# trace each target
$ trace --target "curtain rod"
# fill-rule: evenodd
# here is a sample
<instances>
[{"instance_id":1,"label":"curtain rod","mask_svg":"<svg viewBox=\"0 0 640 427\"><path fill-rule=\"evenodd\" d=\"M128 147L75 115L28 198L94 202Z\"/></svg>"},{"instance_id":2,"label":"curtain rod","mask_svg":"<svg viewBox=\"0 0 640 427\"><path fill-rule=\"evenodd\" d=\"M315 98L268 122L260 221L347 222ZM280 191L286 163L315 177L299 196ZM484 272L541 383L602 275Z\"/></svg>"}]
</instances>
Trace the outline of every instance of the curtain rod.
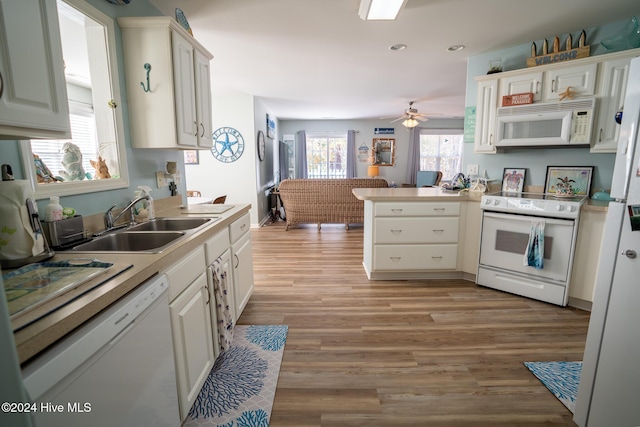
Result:
<instances>
[{"instance_id":1,"label":"curtain rod","mask_svg":"<svg viewBox=\"0 0 640 427\"><path fill-rule=\"evenodd\" d=\"M302 129L306 132L309 133L309 132L314 133L323 133L327 134L336 133L340 133L340 134L348 132L350 130L340 131L332 131L314 130L306 130ZM361 131L357 130L352 130L356 133L358 133Z\"/></svg>"}]
</instances>

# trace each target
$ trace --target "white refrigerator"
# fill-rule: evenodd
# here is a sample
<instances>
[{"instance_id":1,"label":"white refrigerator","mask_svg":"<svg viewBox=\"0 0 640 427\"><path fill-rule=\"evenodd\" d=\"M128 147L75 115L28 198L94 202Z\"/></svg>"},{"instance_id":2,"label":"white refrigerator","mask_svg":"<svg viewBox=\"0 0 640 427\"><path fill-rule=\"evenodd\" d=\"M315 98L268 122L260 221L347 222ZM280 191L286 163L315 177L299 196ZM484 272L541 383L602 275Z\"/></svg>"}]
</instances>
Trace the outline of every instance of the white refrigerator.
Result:
<instances>
[{"instance_id":1,"label":"white refrigerator","mask_svg":"<svg viewBox=\"0 0 640 427\"><path fill-rule=\"evenodd\" d=\"M638 129L640 125L640 57L632 60L630 65L610 196L617 199L609 204L599 258L594 298L577 399L574 420L580 427L629 426L640 426L640 229L640 145Z\"/></svg>"}]
</instances>

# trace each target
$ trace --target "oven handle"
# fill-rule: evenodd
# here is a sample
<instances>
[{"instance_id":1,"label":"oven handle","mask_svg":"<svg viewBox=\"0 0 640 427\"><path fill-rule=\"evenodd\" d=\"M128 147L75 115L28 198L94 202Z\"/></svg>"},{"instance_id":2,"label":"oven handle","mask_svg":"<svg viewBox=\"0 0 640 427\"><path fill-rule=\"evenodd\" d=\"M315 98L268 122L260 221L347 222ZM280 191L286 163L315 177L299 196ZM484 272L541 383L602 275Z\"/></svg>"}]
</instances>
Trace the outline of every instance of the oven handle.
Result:
<instances>
[{"instance_id":1,"label":"oven handle","mask_svg":"<svg viewBox=\"0 0 640 427\"><path fill-rule=\"evenodd\" d=\"M574 226L574 220L565 220L546 217L534 216L528 216L512 214L507 214L490 212L484 211L484 217L497 218L495 219L508 220L515 221L528 222L544 219L545 224L567 226Z\"/></svg>"}]
</instances>

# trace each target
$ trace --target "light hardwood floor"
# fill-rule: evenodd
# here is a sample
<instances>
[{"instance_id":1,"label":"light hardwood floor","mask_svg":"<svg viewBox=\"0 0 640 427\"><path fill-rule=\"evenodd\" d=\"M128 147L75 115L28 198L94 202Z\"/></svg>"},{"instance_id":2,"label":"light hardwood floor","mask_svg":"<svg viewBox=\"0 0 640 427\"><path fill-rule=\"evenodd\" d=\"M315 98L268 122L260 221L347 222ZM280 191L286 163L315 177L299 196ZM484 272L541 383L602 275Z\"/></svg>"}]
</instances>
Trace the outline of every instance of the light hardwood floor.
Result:
<instances>
[{"instance_id":1,"label":"light hardwood floor","mask_svg":"<svg viewBox=\"0 0 640 427\"><path fill-rule=\"evenodd\" d=\"M254 257L255 290L238 324L287 324L289 328L271 419L271 426L462 426L466 427L573 426L572 415L522 364L526 361L567 361L582 360L589 314L576 309L560 307L477 286L473 282L444 280L422 281L368 281L362 266L362 228L326 225L318 232L315 225L295 227L286 232L282 222L252 230Z\"/></svg>"}]
</instances>

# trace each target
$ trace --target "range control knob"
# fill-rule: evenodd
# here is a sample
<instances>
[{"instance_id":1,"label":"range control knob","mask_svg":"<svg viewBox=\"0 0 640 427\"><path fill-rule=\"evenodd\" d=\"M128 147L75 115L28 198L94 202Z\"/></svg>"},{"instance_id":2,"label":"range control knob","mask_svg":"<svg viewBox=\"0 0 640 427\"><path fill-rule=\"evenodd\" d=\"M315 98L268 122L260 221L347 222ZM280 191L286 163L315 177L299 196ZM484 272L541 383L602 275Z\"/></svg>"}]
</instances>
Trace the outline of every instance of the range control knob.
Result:
<instances>
[{"instance_id":1,"label":"range control knob","mask_svg":"<svg viewBox=\"0 0 640 427\"><path fill-rule=\"evenodd\" d=\"M570 212L575 212L577 209L577 207L573 205L570 205L568 209L569 209Z\"/></svg>"},{"instance_id":2,"label":"range control knob","mask_svg":"<svg viewBox=\"0 0 640 427\"><path fill-rule=\"evenodd\" d=\"M496 206L500 204L500 200L498 199L497 198L494 202L495 207Z\"/></svg>"},{"instance_id":3,"label":"range control knob","mask_svg":"<svg viewBox=\"0 0 640 427\"><path fill-rule=\"evenodd\" d=\"M559 205L556 206L556 210L558 211L562 211L564 210L564 206L559 204Z\"/></svg>"},{"instance_id":4,"label":"range control knob","mask_svg":"<svg viewBox=\"0 0 640 427\"><path fill-rule=\"evenodd\" d=\"M490 205L492 201L490 198L486 198L484 202L486 205Z\"/></svg>"}]
</instances>

